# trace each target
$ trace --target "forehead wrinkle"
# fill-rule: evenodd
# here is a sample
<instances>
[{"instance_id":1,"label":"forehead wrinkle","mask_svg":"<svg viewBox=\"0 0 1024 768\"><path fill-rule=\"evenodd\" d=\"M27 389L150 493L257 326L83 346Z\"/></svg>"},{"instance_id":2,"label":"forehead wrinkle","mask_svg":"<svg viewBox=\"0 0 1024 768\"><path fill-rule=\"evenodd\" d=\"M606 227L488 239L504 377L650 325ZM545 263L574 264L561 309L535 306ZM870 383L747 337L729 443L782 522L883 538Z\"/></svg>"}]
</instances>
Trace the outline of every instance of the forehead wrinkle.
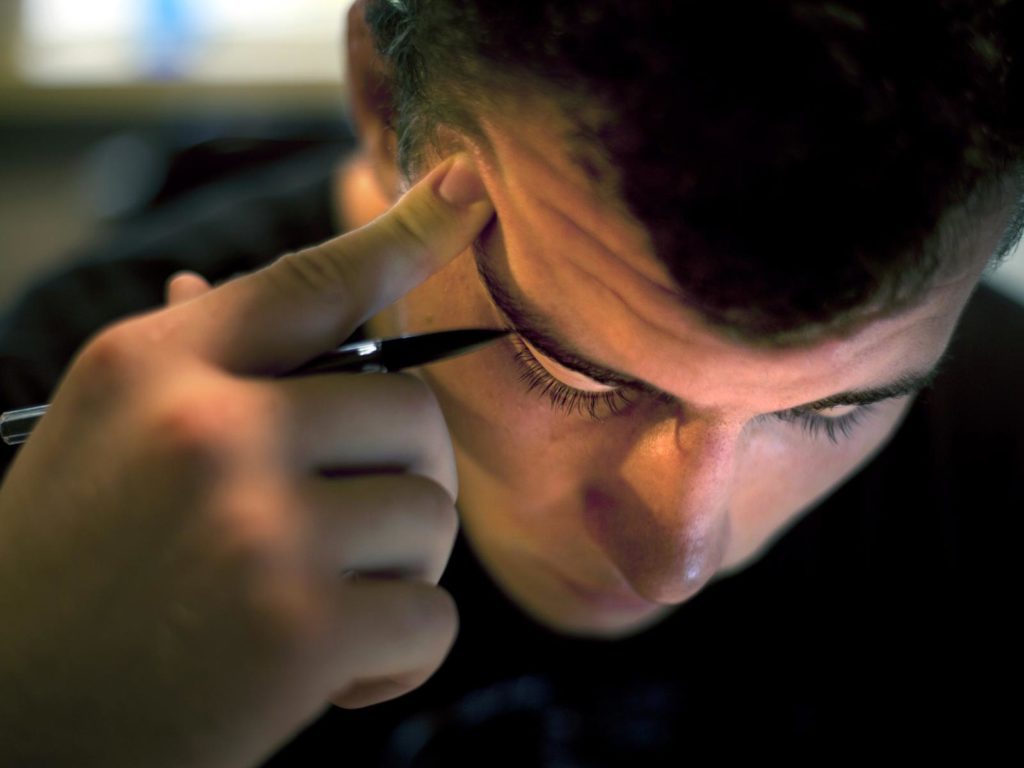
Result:
<instances>
[{"instance_id":1,"label":"forehead wrinkle","mask_svg":"<svg viewBox=\"0 0 1024 768\"><path fill-rule=\"evenodd\" d=\"M723 405L707 405L692 397L682 398L672 392L680 389L699 390L701 372L690 361L695 355L701 358L714 357L722 361L734 359L736 353L723 341L712 335L704 339L685 324L674 326L638 312L616 287L602 279L585 264L577 261L569 261L569 265L585 280L589 281L621 307L627 317L643 326L645 334L651 333L660 339L656 349L686 348L689 353L663 363L655 352L641 355L631 342L636 326L631 327L616 335L621 338L615 349L626 358L622 366L609 366L602 362L602 355L588 352L591 339L587 332L587 326L572 322L576 313L570 313L570 324L581 328L578 338L567 338L562 327L551 334L571 349L577 350L580 356L600 366L623 372L624 377L638 380L658 394L663 394L685 405L691 413L712 413L727 410ZM806 352L752 349L742 352L791 372L793 368L781 357L786 356L799 361ZM758 395L765 387L765 372L761 371L753 389ZM668 292L640 275L646 288ZM654 383L660 379L672 380L672 390ZM649 372L642 377L629 373L647 366ZM848 369L848 364L833 362L833 367L839 371ZM734 379L732 395L737 396L735 389L740 383ZM835 342L822 349L837 346L841 342ZM520 307L525 297L518 297ZM538 317L535 311L530 317ZM547 322L545 328L553 328Z\"/></svg>"},{"instance_id":2,"label":"forehead wrinkle","mask_svg":"<svg viewBox=\"0 0 1024 768\"><path fill-rule=\"evenodd\" d=\"M787 393L820 381L824 375L843 376L864 367L860 364L878 349L877 332L857 338L862 330L881 323L889 338L902 334L913 310L885 317L867 316L859 327L841 336L829 336L794 349L746 347L720 335L676 294L636 267L665 268L646 248L618 253L614 250L625 219L595 215L604 205L570 205L585 200L588 185L568 183L575 176L555 173L558 158L535 150L527 135L517 131L515 135L495 134L492 162L502 170L497 176L490 174L500 223L509 215L520 218L516 248L537 248L539 258L525 261L529 264L557 254L552 244L559 241L558 233L548 236L552 228L560 229L565 239L585 237L597 263L573 261L569 264L610 292L620 304L631 309L627 299L639 297L636 304L645 314L629 313L675 343L682 338L699 347L702 355L721 355L719 361L736 367L770 363L775 377L762 370L761 379L747 381L746 393L754 395L781 385ZM619 351L623 360L631 359L630 369L647 369L654 362L659 381L675 380L678 372L666 363L658 364L656 356L641 360L636 349L627 343ZM557 341L578 341L564 338L564 328L552 328L553 317L538 317L536 311L530 311L531 319ZM502 283L513 284L511 262L506 261ZM482 263L496 263L499 259L482 258L474 242L478 273ZM532 244L522 238L522 224L532 231ZM590 357L578 348L579 356L600 365L599 355ZM800 373L796 382L791 378L795 367ZM703 372L695 369L691 374L699 379ZM585 327L580 341L589 341ZM729 383L733 389L743 383L733 380ZM678 325L669 319L674 317L681 319ZM619 283L618 275L630 277ZM626 379L644 380L624 374ZM668 310L663 317L657 308Z\"/></svg>"},{"instance_id":3,"label":"forehead wrinkle","mask_svg":"<svg viewBox=\"0 0 1024 768\"><path fill-rule=\"evenodd\" d=\"M613 280L602 279L588 262L567 258L567 264L613 296L629 315L666 338L668 345L675 346L685 343L707 355L717 355L726 360L734 360L737 354L745 356L748 362L785 369L804 368L809 356L821 357L814 365L824 364L837 375L841 375L872 356L892 338L897 338L907 331L906 319L913 314L921 315L927 303L896 313L869 313L843 334L821 338L806 345L792 348L736 347L735 343L725 338L698 313L689 307L679 293L666 287L634 267L634 263L622 258L597 238L583 229L565 212L556 209L551 212L565 225L584 236L596 249L594 258L601 258L601 272L614 271ZM866 345L854 337L870 325L881 337ZM635 286L633 304L614 285ZM658 362L653 358L641 359L631 356L629 367ZM687 384L692 386L701 372L690 369ZM673 366L670 372L658 371L674 380L681 371ZM913 323L919 328L928 319L927 315ZM621 348L627 353L631 349L628 340ZM583 348L575 344L584 357L588 357ZM589 359L600 362L596 356Z\"/></svg>"},{"instance_id":4,"label":"forehead wrinkle","mask_svg":"<svg viewBox=\"0 0 1024 768\"><path fill-rule=\"evenodd\" d=\"M642 287L634 293L643 294L643 299L631 304L619 289L615 287L608 281L601 279L596 271L589 268L587 263L568 259L569 265L603 290L611 294L626 312L641 322L655 329L661 334L676 340L682 338L695 344L700 342L689 329L672 327L668 321L663 321L655 317L654 313L642 314L639 310L646 305L657 304L678 314L680 320L687 310L680 295L653 281L627 264L619 261L620 271L628 273L642 283Z\"/></svg>"},{"instance_id":5,"label":"forehead wrinkle","mask_svg":"<svg viewBox=\"0 0 1024 768\"><path fill-rule=\"evenodd\" d=\"M575 271L612 297L624 310L626 315L664 339L666 346L675 347L686 345L706 355L719 355L732 359L737 351L697 313L687 306L682 296L636 268L636 262L622 258L598 238L585 230L563 211L556 209L549 212L561 227L585 238L592 257L589 261L563 257L560 262ZM801 359L807 350L780 350L751 347L741 350L756 364L778 364ZM600 362L600 355L591 355L585 351L589 338L586 327L581 331L584 344L564 337L562 330L552 328L550 323L544 323L549 334L579 351L579 355L611 370L617 369ZM620 347L630 357L629 368L658 363L652 355L644 358L628 354L632 349L628 336ZM693 388L700 372L690 367L684 384ZM662 369L661 373L675 381L683 372L677 367L671 367L670 373ZM837 346L840 341L828 341L821 345L820 352ZM651 388L659 392L664 390L651 383ZM651 263L654 259L641 259L640 263ZM536 312L530 312L531 319L538 319ZM645 379L626 374L625 378ZM518 304L523 307L522 296Z\"/></svg>"},{"instance_id":6,"label":"forehead wrinkle","mask_svg":"<svg viewBox=\"0 0 1024 768\"><path fill-rule=\"evenodd\" d=\"M593 355L586 351L587 343L580 344L577 340L565 338L564 328L556 327L552 317L544 314L521 292L513 294L513 289L519 287L508 268L508 253L503 247L504 259L491 257L482 242L497 229L497 225L493 222L473 244L472 248L477 270L482 281L501 303L507 304L522 316L528 326L553 340L572 356L608 370L612 376L621 379L612 383L645 391L649 394L666 397L683 405L693 412L718 410L722 408L701 407L699 403L678 396L603 361L600 354ZM658 334L666 336L669 344L679 344L679 335L655 327ZM611 291L610 287L585 270L581 270L585 276L598 284L601 288ZM543 352L547 345L535 339L529 340ZM628 303L612 290L617 301L627 307ZM696 371L692 371L687 385L692 385ZM672 372L674 378L679 373L675 368ZM586 340L585 328L583 334Z\"/></svg>"},{"instance_id":7,"label":"forehead wrinkle","mask_svg":"<svg viewBox=\"0 0 1024 768\"><path fill-rule=\"evenodd\" d=\"M612 372L617 373L614 367L601 362L598 356L590 356L573 340L565 338L564 329L555 326L555 319L546 314L542 314L521 290L514 292L519 286L508 267L508 253L503 247L505 259L495 258L484 248L483 243L487 236L497 228L493 223L473 242L472 249L477 271L489 294L500 300L494 303L507 305L521 316L527 326L552 340L558 341L560 346L580 357ZM623 373L618 373L624 381L635 378ZM547 345L534 342L543 351ZM498 306L504 316L504 311Z\"/></svg>"},{"instance_id":8,"label":"forehead wrinkle","mask_svg":"<svg viewBox=\"0 0 1024 768\"><path fill-rule=\"evenodd\" d=\"M595 284L598 289L610 295L611 299L619 305L625 313L650 328L659 335L666 338L667 344L678 345L683 341L696 345L701 343L688 332L684 338L678 329L670 329L667 323L663 324L648 316L639 314L619 290L610 284L602 280L582 263L570 261L569 266L581 275L583 279ZM651 289L666 290L656 284L650 283L643 275L639 276ZM693 376L691 371L686 371L689 375L687 379L688 384L693 382ZM685 372L672 368L674 376ZM628 338L623 341L623 348L628 348L629 342Z\"/></svg>"},{"instance_id":9,"label":"forehead wrinkle","mask_svg":"<svg viewBox=\"0 0 1024 768\"><path fill-rule=\"evenodd\" d=\"M937 372L942 363L941 358L929 372L906 371L886 384L871 386L864 390L846 390L825 396L815 401L766 412L773 413L855 404L847 399L851 396L869 398L869 402L876 402L905 394L915 393L928 384ZM493 231L493 223L473 244L472 249L478 273L489 291L507 300L502 303L510 304L523 316L527 323L563 344L572 355L572 347L567 344L557 329L553 329L549 318L538 315L535 309L523 302L520 296L512 296L497 277L490 277L491 265L481 241L489 230ZM622 385L644 390L656 395L662 395L694 412L723 413L729 411L727 406L702 407L659 388L643 379L619 372L609 367L610 374L623 378ZM829 360L831 370L839 375L850 370L850 364L837 366L836 355L832 353ZM764 380L763 370L754 391L762 391L771 385ZM576 352L575 357L581 358L584 363L589 359L596 365L604 367L598 360L587 358L583 352ZM853 350L847 350L847 364L857 355ZM737 382L731 379L729 388L735 388ZM788 369L787 365L780 363L780 370ZM543 349L545 345L534 340L535 344Z\"/></svg>"},{"instance_id":10,"label":"forehead wrinkle","mask_svg":"<svg viewBox=\"0 0 1024 768\"><path fill-rule=\"evenodd\" d=\"M674 286L674 281L665 265L654 256L646 236L627 236L610 239L620 241L609 243L604 241L599 233L585 227L571 215L557 206L552 206L548 209L566 227L586 237L606 258L606 262L615 270L627 273L642 281L658 298L658 303L666 307L682 308L683 298Z\"/></svg>"},{"instance_id":11,"label":"forehead wrinkle","mask_svg":"<svg viewBox=\"0 0 1024 768\"><path fill-rule=\"evenodd\" d=\"M503 131L498 124L484 120L484 128L492 147L494 163L500 168L500 177L511 192L522 200L538 203L534 206L539 213L550 211L557 213L575 229L596 241L610 243L613 250L629 253L646 253L650 251L649 239L644 228L635 219L619 198L610 197L601 185L595 184L572 159L570 142L561 138L558 147L552 151L550 122L545 122L545 131L536 139L536 146L530 140L529 126L519 126L515 132ZM565 136L574 130L559 109L550 115L555 124L567 126L560 136ZM572 216L566 214L562 208L572 210Z\"/></svg>"}]
</instances>

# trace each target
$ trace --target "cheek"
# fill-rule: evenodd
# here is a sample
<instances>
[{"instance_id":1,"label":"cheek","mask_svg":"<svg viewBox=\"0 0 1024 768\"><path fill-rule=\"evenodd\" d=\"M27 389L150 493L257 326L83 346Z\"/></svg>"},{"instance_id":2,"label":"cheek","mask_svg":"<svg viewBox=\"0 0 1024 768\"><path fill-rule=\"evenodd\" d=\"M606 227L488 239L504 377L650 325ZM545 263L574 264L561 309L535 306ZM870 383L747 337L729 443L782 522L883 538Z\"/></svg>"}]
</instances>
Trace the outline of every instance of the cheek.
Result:
<instances>
[{"instance_id":1,"label":"cheek","mask_svg":"<svg viewBox=\"0 0 1024 768\"><path fill-rule=\"evenodd\" d=\"M550 543L570 534L582 487L597 477L620 471L641 424L609 422L601 427L554 412L543 397L527 392L507 339L471 354L420 369L420 376L430 384L444 412L459 463L460 505L467 527L477 528L477 517L486 518L489 533L502 532L512 541L540 534ZM840 445L833 445L823 434L812 438L799 425L770 421L749 432L737 460L734 481L727 504L732 532L723 568L730 568L752 557L872 459L892 435L911 402L881 404ZM470 254L465 254L389 309L394 322L388 333L413 333L460 327L502 327L501 319L482 293ZM646 467L644 484L658 485L658 478L672 475L671 467Z\"/></svg>"},{"instance_id":2,"label":"cheek","mask_svg":"<svg viewBox=\"0 0 1024 768\"><path fill-rule=\"evenodd\" d=\"M535 394L529 393L518 379L520 372L509 350L507 341L502 340L475 354L435 365L425 374L442 407L457 450L473 462L473 472L484 474L506 485L522 481L538 480L544 466L558 466L563 477L569 475L579 447L545 402Z\"/></svg>"},{"instance_id":3,"label":"cheek","mask_svg":"<svg viewBox=\"0 0 1024 768\"><path fill-rule=\"evenodd\" d=\"M572 460L572 434L543 399L527 391L519 379L520 371L508 339L502 339L478 351L420 369L418 375L429 383L443 409L455 447L475 464L474 471L485 473L493 478L526 478L537 475L537 456L550 456L564 469ZM388 311L394 320L389 328L396 333L415 333L463 327L500 328L506 324L486 297L480 284L471 253L467 251L441 271L416 288Z\"/></svg>"},{"instance_id":4,"label":"cheek","mask_svg":"<svg viewBox=\"0 0 1024 768\"><path fill-rule=\"evenodd\" d=\"M574 443L555 434L545 403L528 393L516 379L517 368L499 342L476 354L439 364L424 374L443 409L455 451L459 482L458 510L465 530L484 559L498 551L520 547L535 551L538 541L564 542L567 531L571 532L583 469L577 464L585 458Z\"/></svg>"},{"instance_id":5,"label":"cheek","mask_svg":"<svg viewBox=\"0 0 1024 768\"><path fill-rule=\"evenodd\" d=\"M514 376L509 369L510 362L500 340L471 354L412 370L412 374L427 382L436 396L442 409L457 452L470 456L490 473L501 475L503 466L509 473L523 469L519 465L524 454L521 443L523 435L532 435L536 443L542 441L528 411L521 410ZM481 292L471 252L466 251L442 270L425 281L367 323L367 332L372 338L422 333L458 328L501 328L503 324ZM460 483L468 473L460 460Z\"/></svg>"},{"instance_id":6,"label":"cheek","mask_svg":"<svg viewBox=\"0 0 1024 768\"><path fill-rule=\"evenodd\" d=\"M811 439L796 425L772 425L751 440L739 469L731 507L732 539L724 567L732 567L759 554L782 533L872 461L893 436L913 401L894 401L877 405L874 412L856 427L850 438L836 446L823 437Z\"/></svg>"}]
</instances>

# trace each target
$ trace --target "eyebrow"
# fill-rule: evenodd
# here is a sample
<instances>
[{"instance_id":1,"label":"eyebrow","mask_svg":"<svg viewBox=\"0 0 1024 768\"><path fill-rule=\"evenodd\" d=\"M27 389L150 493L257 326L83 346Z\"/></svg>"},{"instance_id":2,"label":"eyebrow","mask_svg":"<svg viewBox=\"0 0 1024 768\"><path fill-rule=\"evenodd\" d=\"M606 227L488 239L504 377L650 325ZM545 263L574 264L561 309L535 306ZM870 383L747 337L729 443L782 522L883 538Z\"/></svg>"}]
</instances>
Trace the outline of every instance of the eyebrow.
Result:
<instances>
[{"instance_id":1,"label":"eyebrow","mask_svg":"<svg viewBox=\"0 0 1024 768\"><path fill-rule=\"evenodd\" d=\"M477 270L493 302L510 322L511 329L560 365L607 386L616 386L640 392L665 402L682 403L679 398L645 381L593 362L580 355L570 344L561 339L550 320L538 313L505 285L489 265L489 259L478 238L472 245ZM907 372L880 386L840 392L812 402L779 411L768 415L781 415L820 410L843 405L868 405L915 394L930 386L939 374L949 357L949 347L930 370Z\"/></svg>"}]
</instances>

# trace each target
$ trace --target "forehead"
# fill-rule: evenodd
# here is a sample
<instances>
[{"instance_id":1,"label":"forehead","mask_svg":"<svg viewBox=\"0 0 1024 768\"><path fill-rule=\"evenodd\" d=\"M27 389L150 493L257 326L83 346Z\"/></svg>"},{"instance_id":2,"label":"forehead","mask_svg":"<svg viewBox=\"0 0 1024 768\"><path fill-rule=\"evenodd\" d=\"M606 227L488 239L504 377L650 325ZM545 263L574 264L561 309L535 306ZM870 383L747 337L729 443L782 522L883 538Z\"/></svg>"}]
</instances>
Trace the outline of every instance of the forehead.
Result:
<instances>
[{"instance_id":1,"label":"forehead","mask_svg":"<svg viewBox=\"0 0 1024 768\"><path fill-rule=\"evenodd\" d=\"M687 392L689 402L703 402L709 407L739 407L771 389L777 404L811 399L809 393L832 394L839 385L870 386L886 373L927 368L940 357L999 234L993 227L992 242L979 238L977 267L935 286L920 304L895 316L869 315L864 324L848 335L789 350L756 349L724 339L683 302L666 267L654 255L644 227L572 158L571 127L555 115L531 112L537 117L507 126L498 121L481 121L489 146L477 152L483 176L494 201L499 224L488 235L484 245L495 273L508 282L591 360L634 373L669 392Z\"/></svg>"}]
</instances>

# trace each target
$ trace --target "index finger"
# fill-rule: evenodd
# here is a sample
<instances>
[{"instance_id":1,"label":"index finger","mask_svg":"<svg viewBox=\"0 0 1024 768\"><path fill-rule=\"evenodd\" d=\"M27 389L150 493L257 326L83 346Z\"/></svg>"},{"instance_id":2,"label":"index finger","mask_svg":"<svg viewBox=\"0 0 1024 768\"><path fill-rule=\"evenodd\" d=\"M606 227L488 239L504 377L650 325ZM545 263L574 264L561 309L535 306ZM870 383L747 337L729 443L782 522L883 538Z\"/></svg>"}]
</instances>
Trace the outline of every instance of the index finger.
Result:
<instances>
[{"instance_id":1,"label":"index finger","mask_svg":"<svg viewBox=\"0 0 1024 768\"><path fill-rule=\"evenodd\" d=\"M362 228L304 250L283 256L265 268L226 283L193 301L171 310L183 312L172 334L205 359L235 373L278 373L289 370L343 342L360 324L400 298L467 248L493 215L493 208L468 155L461 154L444 161L413 186L389 211Z\"/></svg>"}]
</instances>

